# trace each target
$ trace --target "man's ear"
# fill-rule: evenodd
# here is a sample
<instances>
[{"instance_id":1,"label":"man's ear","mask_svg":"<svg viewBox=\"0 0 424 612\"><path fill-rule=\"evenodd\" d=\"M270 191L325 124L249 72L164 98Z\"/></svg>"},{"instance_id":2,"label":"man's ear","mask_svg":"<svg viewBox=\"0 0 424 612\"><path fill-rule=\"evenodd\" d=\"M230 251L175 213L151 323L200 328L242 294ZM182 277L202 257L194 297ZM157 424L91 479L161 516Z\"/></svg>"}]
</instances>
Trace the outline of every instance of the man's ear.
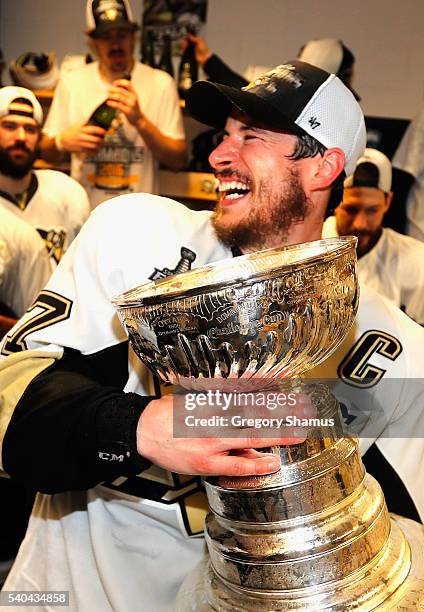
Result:
<instances>
[{"instance_id":1,"label":"man's ear","mask_svg":"<svg viewBox=\"0 0 424 612\"><path fill-rule=\"evenodd\" d=\"M324 189L332 186L332 185L335 180L341 173L344 169L345 161L345 154L340 148L330 148L325 151L321 158L319 158L319 163L315 168L314 176L312 178L311 190L317 190Z\"/></svg>"},{"instance_id":2,"label":"man's ear","mask_svg":"<svg viewBox=\"0 0 424 612\"><path fill-rule=\"evenodd\" d=\"M386 194L386 198L385 213L388 211L391 205L393 198L393 192L391 191Z\"/></svg>"},{"instance_id":3,"label":"man's ear","mask_svg":"<svg viewBox=\"0 0 424 612\"><path fill-rule=\"evenodd\" d=\"M91 52L97 56L97 48L95 38L91 36L88 32L86 32L87 36L87 42L89 49L90 47Z\"/></svg>"}]
</instances>

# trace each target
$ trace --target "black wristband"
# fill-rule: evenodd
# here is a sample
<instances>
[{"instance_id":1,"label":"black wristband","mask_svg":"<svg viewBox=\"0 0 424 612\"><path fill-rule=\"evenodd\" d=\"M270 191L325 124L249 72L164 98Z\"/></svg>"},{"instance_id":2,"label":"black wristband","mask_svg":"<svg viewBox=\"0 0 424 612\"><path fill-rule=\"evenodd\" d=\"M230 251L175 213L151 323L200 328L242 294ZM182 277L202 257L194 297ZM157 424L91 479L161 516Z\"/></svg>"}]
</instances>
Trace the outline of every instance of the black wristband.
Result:
<instances>
[{"instance_id":1,"label":"black wristband","mask_svg":"<svg viewBox=\"0 0 424 612\"><path fill-rule=\"evenodd\" d=\"M156 398L143 396L133 393L128 393L112 398L98 409L94 425L96 433L96 441L95 450L98 462L113 464L117 467L123 468L123 472L133 474L139 473L152 465L150 461L142 457L137 451L136 432L139 419L143 411L151 400Z\"/></svg>"}]
</instances>

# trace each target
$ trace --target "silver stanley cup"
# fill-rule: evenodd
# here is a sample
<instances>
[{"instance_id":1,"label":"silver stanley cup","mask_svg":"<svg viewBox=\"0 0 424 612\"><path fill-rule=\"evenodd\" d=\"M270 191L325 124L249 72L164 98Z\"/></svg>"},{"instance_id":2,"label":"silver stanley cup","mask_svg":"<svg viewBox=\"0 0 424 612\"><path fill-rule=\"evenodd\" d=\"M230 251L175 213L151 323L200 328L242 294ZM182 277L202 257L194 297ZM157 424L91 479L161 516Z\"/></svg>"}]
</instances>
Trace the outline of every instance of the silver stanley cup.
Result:
<instances>
[{"instance_id":1,"label":"silver stanley cup","mask_svg":"<svg viewBox=\"0 0 424 612\"><path fill-rule=\"evenodd\" d=\"M317 611L424 610L424 540L422 527L413 521L389 516L380 485L364 471L356 439L342 436L337 402L324 385L304 385L320 417L332 417L335 426L309 427L305 443L272 449L281 456L282 468L277 474L261 477L207 479L206 486L210 510L204 529L210 556L188 576L178 596L177 610L240 612L294 610ZM339 346L353 323L358 303L355 238L341 237L255 253L144 284L113 299L136 355L164 381L195 390L228 384L245 387L277 378L292 379L323 361Z\"/></svg>"}]
</instances>

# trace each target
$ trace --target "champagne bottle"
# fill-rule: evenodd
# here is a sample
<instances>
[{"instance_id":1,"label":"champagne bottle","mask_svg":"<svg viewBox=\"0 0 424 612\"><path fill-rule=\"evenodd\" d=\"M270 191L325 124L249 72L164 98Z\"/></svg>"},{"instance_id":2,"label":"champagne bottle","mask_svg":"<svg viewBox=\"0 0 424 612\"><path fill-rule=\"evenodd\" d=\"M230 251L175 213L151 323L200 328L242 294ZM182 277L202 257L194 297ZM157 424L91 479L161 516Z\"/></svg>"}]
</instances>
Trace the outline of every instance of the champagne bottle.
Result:
<instances>
[{"instance_id":1,"label":"champagne bottle","mask_svg":"<svg viewBox=\"0 0 424 612\"><path fill-rule=\"evenodd\" d=\"M3 71L5 67L5 63L2 51L0 48L0 87L3 87Z\"/></svg>"},{"instance_id":2,"label":"champagne bottle","mask_svg":"<svg viewBox=\"0 0 424 612\"><path fill-rule=\"evenodd\" d=\"M147 30L144 35L142 41L142 49L141 62L155 69L156 65L154 53L154 42L153 33L151 30Z\"/></svg>"},{"instance_id":3,"label":"champagne bottle","mask_svg":"<svg viewBox=\"0 0 424 612\"><path fill-rule=\"evenodd\" d=\"M169 35L165 35L163 39L162 47L162 51L159 63L158 68L167 72L173 77L174 73L172 60L171 53L171 39Z\"/></svg>"},{"instance_id":4,"label":"champagne bottle","mask_svg":"<svg viewBox=\"0 0 424 612\"><path fill-rule=\"evenodd\" d=\"M117 113L116 109L109 106L106 100L102 103L95 109L87 122L87 125L93 125L101 127L108 131ZM128 80L132 79L130 74L127 74L122 77Z\"/></svg>"},{"instance_id":5,"label":"champagne bottle","mask_svg":"<svg viewBox=\"0 0 424 612\"><path fill-rule=\"evenodd\" d=\"M191 87L194 82L198 80L198 64L195 55L195 43L189 42L181 58L179 69L178 82L178 88L179 94L182 99L185 99L187 92Z\"/></svg>"}]
</instances>

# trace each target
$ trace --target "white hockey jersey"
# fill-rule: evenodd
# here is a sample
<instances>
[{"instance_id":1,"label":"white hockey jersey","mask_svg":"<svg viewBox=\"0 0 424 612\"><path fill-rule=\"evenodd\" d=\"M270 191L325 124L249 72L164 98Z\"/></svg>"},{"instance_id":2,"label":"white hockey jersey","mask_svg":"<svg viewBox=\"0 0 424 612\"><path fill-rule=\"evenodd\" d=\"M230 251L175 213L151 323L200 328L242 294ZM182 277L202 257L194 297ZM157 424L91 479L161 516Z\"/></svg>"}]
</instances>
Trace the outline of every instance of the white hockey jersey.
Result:
<instances>
[{"instance_id":1,"label":"white hockey jersey","mask_svg":"<svg viewBox=\"0 0 424 612\"><path fill-rule=\"evenodd\" d=\"M64 253L81 228L90 213L88 198L85 191L78 182L62 172L51 170L35 170L33 174L36 180L36 189L30 198L22 208L15 202L8 198L6 194L0 193L0 206L11 212L24 221L35 227L45 242L46 247L51 260L52 269L54 269Z\"/></svg>"}]
</instances>

